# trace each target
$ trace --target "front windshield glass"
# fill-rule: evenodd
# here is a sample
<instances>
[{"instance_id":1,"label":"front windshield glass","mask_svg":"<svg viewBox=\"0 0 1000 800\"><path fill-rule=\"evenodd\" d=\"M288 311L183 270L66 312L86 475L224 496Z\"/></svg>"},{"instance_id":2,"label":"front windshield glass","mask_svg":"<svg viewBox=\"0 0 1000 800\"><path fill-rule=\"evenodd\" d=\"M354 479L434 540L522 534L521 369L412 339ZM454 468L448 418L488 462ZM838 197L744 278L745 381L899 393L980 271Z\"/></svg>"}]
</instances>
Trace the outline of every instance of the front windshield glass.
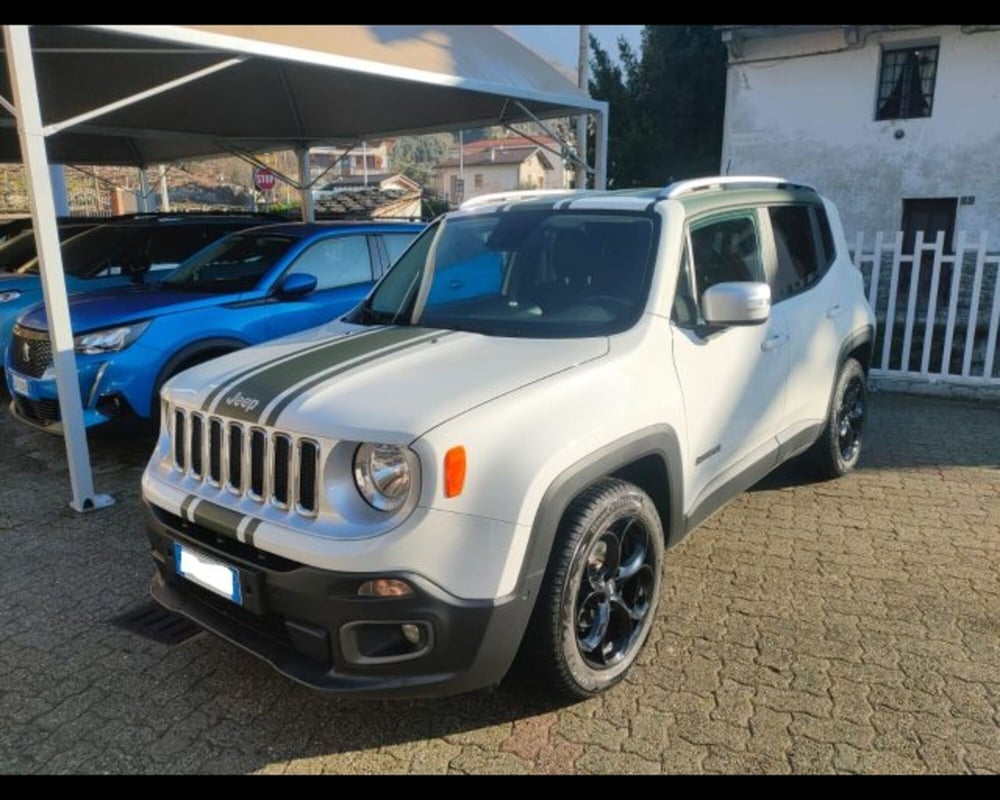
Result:
<instances>
[{"instance_id":1,"label":"front windshield glass","mask_svg":"<svg viewBox=\"0 0 1000 800\"><path fill-rule=\"evenodd\" d=\"M90 278L105 272L110 274L116 268L120 269L123 254L135 248L137 241L144 235L140 229L123 226L108 225L96 227L74 236L63 243L61 249L64 274L80 278ZM39 274L39 263L36 257L16 270L20 274Z\"/></svg>"},{"instance_id":2,"label":"front windshield glass","mask_svg":"<svg viewBox=\"0 0 1000 800\"><path fill-rule=\"evenodd\" d=\"M295 237L270 234L241 234L230 235L197 253L175 269L161 283L162 288L184 291L211 293L225 293L247 291L255 288L260 280L283 255L299 240Z\"/></svg>"},{"instance_id":3,"label":"front windshield glass","mask_svg":"<svg viewBox=\"0 0 1000 800\"><path fill-rule=\"evenodd\" d=\"M520 337L577 337L606 335L627 329L637 320L645 305L655 241L656 217L650 214L598 211L556 210L549 208L462 215L432 225L398 261L353 319L364 324L396 323Z\"/></svg>"}]
</instances>

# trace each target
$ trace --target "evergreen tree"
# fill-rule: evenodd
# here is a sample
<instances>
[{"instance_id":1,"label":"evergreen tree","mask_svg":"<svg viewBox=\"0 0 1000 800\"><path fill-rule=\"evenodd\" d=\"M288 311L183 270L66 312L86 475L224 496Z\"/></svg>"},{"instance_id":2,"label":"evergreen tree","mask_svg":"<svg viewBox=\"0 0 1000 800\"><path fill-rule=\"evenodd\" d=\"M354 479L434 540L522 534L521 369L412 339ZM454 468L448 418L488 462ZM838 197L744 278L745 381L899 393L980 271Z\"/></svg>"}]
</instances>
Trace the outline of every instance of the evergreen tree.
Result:
<instances>
[{"instance_id":1,"label":"evergreen tree","mask_svg":"<svg viewBox=\"0 0 1000 800\"><path fill-rule=\"evenodd\" d=\"M726 50L717 32L709 25L660 26L646 25L642 33L640 51L637 55L623 37L618 43L620 65L591 37L591 79L589 85L591 97L608 101L610 107L608 177L609 188L663 185L673 180L719 173L720 166L726 75Z\"/></svg>"}]
</instances>

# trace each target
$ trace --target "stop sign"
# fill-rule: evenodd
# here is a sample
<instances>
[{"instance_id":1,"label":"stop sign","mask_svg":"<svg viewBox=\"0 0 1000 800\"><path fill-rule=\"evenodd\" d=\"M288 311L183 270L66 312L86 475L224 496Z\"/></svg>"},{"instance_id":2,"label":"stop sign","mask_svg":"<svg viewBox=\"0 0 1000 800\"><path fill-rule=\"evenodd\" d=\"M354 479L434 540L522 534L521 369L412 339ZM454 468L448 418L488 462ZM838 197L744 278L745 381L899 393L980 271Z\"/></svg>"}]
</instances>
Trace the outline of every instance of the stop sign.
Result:
<instances>
[{"instance_id":1,"label":"stop sign","mask_svg":"<svg viewBox=\"0 0 1000 800\"><path fill-rule=\"evenodd\" d=\"M269 168L258 167L254 171L253 177L256 188L260 191L264 192L272 190L275 186L277 182L277 175Z\"/></svg>"}]
</instances>

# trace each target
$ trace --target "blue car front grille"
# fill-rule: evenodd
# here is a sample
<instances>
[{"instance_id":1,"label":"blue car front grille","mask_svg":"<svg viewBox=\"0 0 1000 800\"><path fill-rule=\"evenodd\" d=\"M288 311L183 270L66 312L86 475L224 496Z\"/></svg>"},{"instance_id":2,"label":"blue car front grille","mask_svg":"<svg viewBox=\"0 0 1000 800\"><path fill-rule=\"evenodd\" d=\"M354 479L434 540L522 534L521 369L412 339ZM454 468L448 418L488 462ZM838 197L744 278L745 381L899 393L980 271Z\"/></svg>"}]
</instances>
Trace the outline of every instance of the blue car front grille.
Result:
<instances>
[{"instance_id":1,"label":"blue car front grille","mask_svg":"<svg viewBox=\"0 0 1000 800\"><path fill-rule=\"evenodd\" d=\"M41 377L52 364L52 353L50 339L46 333L29 329L16 325L13 330L13 335L10 347L11 360L14 370L21 374L36 378Z\"/></svg>"}]
</instances>

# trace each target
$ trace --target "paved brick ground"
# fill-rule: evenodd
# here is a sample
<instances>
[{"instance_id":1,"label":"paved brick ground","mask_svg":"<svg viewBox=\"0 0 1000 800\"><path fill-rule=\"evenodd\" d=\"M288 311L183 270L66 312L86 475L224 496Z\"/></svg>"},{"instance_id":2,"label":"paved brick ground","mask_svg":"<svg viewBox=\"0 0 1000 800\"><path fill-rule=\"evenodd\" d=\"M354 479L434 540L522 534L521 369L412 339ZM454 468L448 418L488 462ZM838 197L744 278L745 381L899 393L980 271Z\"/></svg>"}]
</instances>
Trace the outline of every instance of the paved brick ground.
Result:
<instances>
[{"instance_id":1,"label":"paved brick ground","mask_svg":"<svg viewBox=\"0 0 1000 800\"><path fill-rule=\"evenodd\" d=\"M598 700L562 707L548 705L523 686L434 702L368 703L333 699L304 690L228 644L205 634L170 648L122 631L107 621L143 598L151 572L138 505L139 477L150 447L147 442L99 441L92 444L99 488L116 494L116 507L80 518L65 508L68 485L61 440L23 429L0 410L0 771L5 773L486 772L698 773L787 772L1000 772L1000 406L876 394L863 468L843 481L804 485L786 468L741 498L671 553L658 624L630 680Z\"/></svg>"}]
</instances>

